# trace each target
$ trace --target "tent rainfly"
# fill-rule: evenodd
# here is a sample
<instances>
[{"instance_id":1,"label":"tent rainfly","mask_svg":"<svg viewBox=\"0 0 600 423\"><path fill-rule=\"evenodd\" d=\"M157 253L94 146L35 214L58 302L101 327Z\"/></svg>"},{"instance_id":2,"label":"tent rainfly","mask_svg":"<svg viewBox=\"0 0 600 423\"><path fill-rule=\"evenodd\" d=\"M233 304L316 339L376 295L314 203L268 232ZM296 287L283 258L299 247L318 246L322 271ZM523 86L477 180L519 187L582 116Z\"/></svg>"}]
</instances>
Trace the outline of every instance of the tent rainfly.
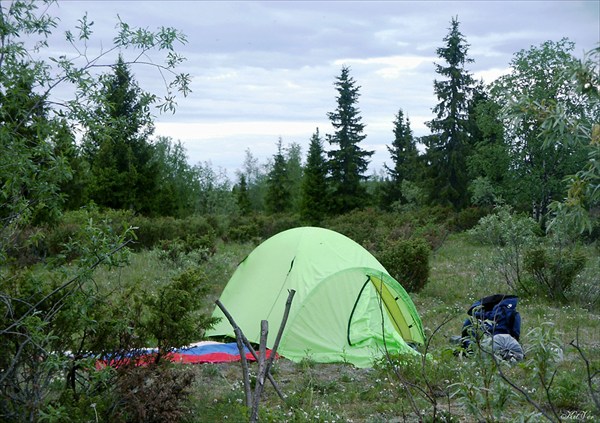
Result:
<instances>
[{"instance_id":1,"label":"tent rainfly","mask_svg":"<svg viewBox=\"0 0 600 423\"><path fill-rule=\"evenodd\" d=\"M223 291L220 300L250 341L260 343L260 320L269 320L270 334L267 345L271 349L282 318L289 289L294 289L296 293L290 309L288 320L277 353L295 362L308 358L317 362L349 362L358 367L371 367L374 361L384 356L386 347L390 353L415 352L408 344L424 344L422 325L414 304L404 289L366 249L347 237L331 230L313 227L299 227L282 232L266 240L252 251L239 265ZM232 328L220 309L216 308L212 316L221 318L220 322L208 332L208 336L235 336Z\"/></svg>"}]
</instances>

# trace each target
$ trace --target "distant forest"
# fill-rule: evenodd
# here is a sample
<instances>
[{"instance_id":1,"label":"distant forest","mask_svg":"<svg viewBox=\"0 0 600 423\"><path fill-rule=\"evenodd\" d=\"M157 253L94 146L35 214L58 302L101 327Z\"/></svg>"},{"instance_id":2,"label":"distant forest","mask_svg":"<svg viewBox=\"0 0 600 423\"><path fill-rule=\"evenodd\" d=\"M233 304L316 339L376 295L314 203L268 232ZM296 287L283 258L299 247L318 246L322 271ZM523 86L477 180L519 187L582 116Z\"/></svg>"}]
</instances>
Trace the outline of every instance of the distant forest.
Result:
<instances>
[{"instance_id":1,"label":"distant forest","mask_svg":"<svg viewBox=\"0 0 600 423\"><path fill-rule=\"evenodd\" d=\"M174 49L184 36L171 27L155 32L132 28L122 21L110 52L119 53L117 62L98 66L105 57L87 58L83 47L92 35L91 24L84 16L75 33L67 33L67 38L85 60L44 57L45 40L55 27L54 18L37 14L37 3L15 2L29 6L3 8L0 59L0 141L3 154L0 159L0 218L7 222L19 215L32 224L50 222L63 212L92 204L102 209L128 210L140 215L184 217L200 214L294 213L308 224L318 224L323 218L370 206L386 211L415 207L442 206L458 212L470 207L489 208L501 204L531 215L543 226L554 203L568 207L581 217L598 206L598 125L600 118L597 64L599 49L582 58L573 57L574 43L566 39L551 41L514 53L509 72L489 85L476 81L467 66L473 62L466 37L461 33L459 20L451 19L449 30L436 52L434 91L438 101L428 124L430 135L414 137L408 114L399 103L388 147L391 163L375 175L366 175L372 152L363 148L364 126L359 108L360 86L345 66L334 82L337 107L327 114L335 131L322 135L317 127L305 153L297 143L277 140L275 154L265 163L259 163L249 147L243 164L232 180L209 163L190 165L182 142L166 137L155 137L152 111L156 106L162 111L175 111L175 94L188 94L190 76L175 71L183 59ZM144 91L135 80L134 67L150 66L172 79L166 82L164 97ZM164 63L147 65L120 55L128 48L164 53ZM72 83L76 89L73 99L56 104L51 95L58 85ZM37 39L38 55L32 57L24 46ZM578 219L589 226L589 219ZM107 70L97 75L98 68Z\"/></svg>"}]
</instances>

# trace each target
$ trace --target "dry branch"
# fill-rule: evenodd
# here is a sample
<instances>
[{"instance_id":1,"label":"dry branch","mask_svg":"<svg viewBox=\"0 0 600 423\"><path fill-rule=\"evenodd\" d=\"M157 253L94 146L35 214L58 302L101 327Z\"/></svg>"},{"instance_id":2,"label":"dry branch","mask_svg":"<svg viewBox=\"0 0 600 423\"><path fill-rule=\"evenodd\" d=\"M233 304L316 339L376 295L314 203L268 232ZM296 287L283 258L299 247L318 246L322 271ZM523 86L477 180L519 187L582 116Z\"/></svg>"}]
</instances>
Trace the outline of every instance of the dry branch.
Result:
<instances>
[{"instance_id":1,"label":"dry branch","mask_svg":"<svg viewBox=\"0 0 600 423\"><path fill-rule=\"evenodd\" d=\"M239 328L231 315L220 301L221 300L216 300L216 304L221 310L224 314L233 328ZM243 342L248 348L254 359L258 361L258 355L254 348L240 329L240 335ZM276 391L281 400L285 402L285 397L279 388L276 382L268 371L267 377Z\"/></svg>"}]
</instances>

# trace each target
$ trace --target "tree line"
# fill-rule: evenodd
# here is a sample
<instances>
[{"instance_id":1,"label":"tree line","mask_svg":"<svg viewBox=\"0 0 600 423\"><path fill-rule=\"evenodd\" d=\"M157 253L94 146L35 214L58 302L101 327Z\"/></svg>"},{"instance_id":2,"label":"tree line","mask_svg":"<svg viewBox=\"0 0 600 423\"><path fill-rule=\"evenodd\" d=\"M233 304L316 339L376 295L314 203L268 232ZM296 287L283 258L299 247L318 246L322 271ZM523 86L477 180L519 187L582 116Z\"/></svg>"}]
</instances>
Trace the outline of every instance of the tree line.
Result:
<instances>
[{"instance_id":1,"label":"tree line","mask_svg":"<svg viewBox=\"0 0 600 423\"><path fill-rule=\"evenodd\" d=\"M15 2L2 11L2 34L0 112L3 154L0 178L2 193L0 215L5 220L25 209L35 222L49 221L63 210L72 210L91 204L110 209L126 209L142 215L186 217L194 214L269 213L298 213L307 223L318 224L323 218L372 205L388 211L404 207L442 206L458 211L473 206L511 205L543 222L553 201L564 199L569 180L588 194L577 203L586 210L597 204L595 182L593 126L599 119L597 68L592 59L578 60L573 56L574 43L567 39L549 41L514 54L510 72L488 85L474 79L467 66L474 61L469 55L469 46L456 17L451 20L449 30L436 52L439 58L433 90L438 100L428 125L430 135L414 137L408 114L401 106L394 117L388 150L391 161L380 174L366 175L372 153L361 146L366 137L359 107L360 87L345 65L334 82L337 106L328 116L334 132L324 135L316 128L304 158L299 143L284 144L281 138L276 142L276 153L263 165L247 149L244 163L231 182L224 170L214 169L209 161L191 166L182 143L167 137L154 137L153 107L174 111L174 89L188 93L189 75L177 75L173 70L183 59L173 49L174 42L185 42L185 37L173 29L158 35L132 31L122 21L115 51L118 59L97 76L91 67L76 68L74 59L64 57L33 60L26 52L23 38L41 34L27 24L22 10L36 11L35 3ZM131 67L137 64L122 57L125 42L136 43L143 50L166 46L167 56L164 68L174 75L164 99L144 91L136 81ZM71 82L76 86L75 100L58 105L51 101L50 93L57 84ZM76 38L85 44L90 38L92 25L84 16L78 36L67 32L67 38L73 45ZM45 70L53 62L62 73L52 76Z\"/></svg>"}]
</instances>

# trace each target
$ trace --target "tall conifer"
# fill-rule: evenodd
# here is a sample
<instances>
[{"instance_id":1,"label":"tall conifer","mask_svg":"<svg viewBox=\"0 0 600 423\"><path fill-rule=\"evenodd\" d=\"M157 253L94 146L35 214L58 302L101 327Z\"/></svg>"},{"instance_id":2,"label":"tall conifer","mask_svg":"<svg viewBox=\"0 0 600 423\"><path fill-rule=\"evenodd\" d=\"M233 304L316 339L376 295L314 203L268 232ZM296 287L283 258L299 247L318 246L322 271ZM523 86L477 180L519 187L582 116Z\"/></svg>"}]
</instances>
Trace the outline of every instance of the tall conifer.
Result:
<instances>
[{"instance_id":1,"label":"tall conifer","mask_svg":"<svg viewBox=\"0 0 600 423\"><path fill-rule=\"evenodd\" d=\"M322 139L317 128L310 141L307 159L302 182L300 211L302 218L310 224L315 225L321 221L327 212L328 208L327 195L327 165L325 160Z\"/></svg>"},{"instance_id":2,"label":"tall conifer","mask_svg":"<svg viewBox=\"0 0 600 423\"><path fill-rule=\"evenodd\" d=\"M387 146L388 151L392 159L393 167L389 167L384 165L390 177L385 194L385 202L389 205L396 201L402 201L401 186L403 180L408 180L412 181L416 177L418 152L411 128L408 116L405 116L403 110L399 109L394 122L394 140L391 146Z\"/></svg>"},{"instance_id":3,"label":"tall conifer","mask_svg":"<svg viewBox=\"0 0 600 423\"><path fill-rule=\"evenodd\" d=\"M265 205L266 211L270 213L285 212L289 210L291 205L291 196L289 188L289 182L286 163L286 160L283 153L282 140L280 137L277 144L277 152L274 156L274 160L272 168L268 175L267 184L267 190L265 200Z\"/></svg>"},{"instance_id":4,"label":"tall conifer","mask_svg":"<svg viewBox=\"0 0 600 423\"><path fill-rule=\"evenodd\" d=\"M90 122L84 142L84 151L90 163L93 180L90 196L98 205L119 209L125 208L144 213L152 213L155 209L153 201L157 187L157 164L153 159L154 151L149 139L154 129L149 107L154 99L141 90L134 79L127 65L120 56L117 63L113 68L113 72L103 76L101 96L97 101L97 107L93 114L94 118Z\"/></svg>"},{"instance_id":5,"label":"tall conifer","mask_svg":"<svg viewBox=\"0 0 600 423\"><path fill-rule=\"evenodd\" d=\"M360 183L368 178L365 174L369 163L369 158L374 152L361 149L359 145L366 137L363 131L365 126L361 121L360 111L357 107L360 87L350 75L350 69L344 66L334 85L337 91L337 106L335 111L327 114L335 130L334 134L327 136L328 142L333 146L338 147L328 152L330 177L333 194L332 202L334 206L334 212L343 213L359 207L365 203L367 194L365 187Z\"/></svg>"},{"instance_id":6,"label":"tall conifer","mask_svg":"<svg viewBox=\"0 0 600 423\"><path fill-rule=\"evenodd\" d=\"M450 204L459 209L465 206L468 198L467 189L466 157L468 153L469 135L469 120L468 111L469 101L474 83L472 75L465 69L465 65L474 61L467 56L469 46L459 28L459 21L453 17L448 35L444 38L445 46L437 49L437 55L446 62L435 65L436 71L443 79L434 81L434 90L439 102L433 109L436 117L427 123L434 136L427 138L431 141L428 145L428 160L430 164L431 190L430 196L435 203Z\"/></svg>"}]
</instances>

